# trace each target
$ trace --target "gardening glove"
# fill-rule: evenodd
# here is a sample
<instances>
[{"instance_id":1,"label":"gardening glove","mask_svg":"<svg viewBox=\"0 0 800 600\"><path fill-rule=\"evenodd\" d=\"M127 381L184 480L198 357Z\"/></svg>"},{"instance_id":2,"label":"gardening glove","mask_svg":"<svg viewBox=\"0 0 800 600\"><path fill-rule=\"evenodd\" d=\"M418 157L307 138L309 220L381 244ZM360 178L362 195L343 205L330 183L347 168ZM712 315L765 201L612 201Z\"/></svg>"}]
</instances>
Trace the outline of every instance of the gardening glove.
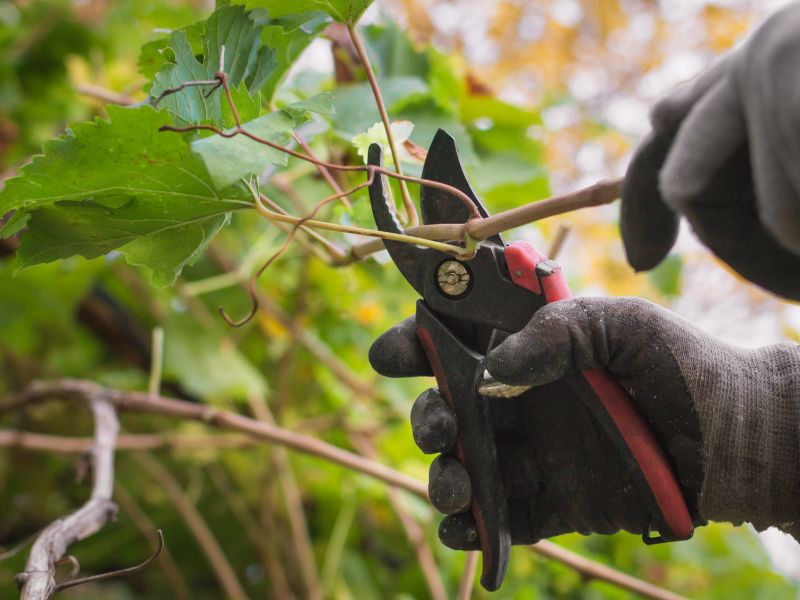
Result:
<instances>
[{"instance_id":1,"label":"gardening glove","mask_svg":"<svg viewBox=\"0 0 800 600\"><path fill-rule=\"evenodd\" d=\"M783 297L800 301L800 113L800 3L794 3L772 16L740 47L728 53L706 71L656 104L651 114L652 131L640 145L628 169L622 194L621 230L628 261L637 270L653 269L667 254L676 240L680 216L685 216L700 239L727 264L745 278Z\"/></svg>"},{"instance_id":2,"label":"gardening glove","mask_svg":"<svg viewBox=\"0 0 800 600\"><path fill-rule=\"evenodd\" d=\"M632 298L582 298L557 302L540 309L524 329L513 335L486 356L485 366L493 377L510 385L535 386L516 399L489 398L502 489L496 491L508 501L512 544L526 544L567 532L610 534L620 529L640 534L649 526L646 505L608 438L562 377L570 369L607 368L630 394L672 462L695 525L708 521L752 522L759 530L775 524L800 539L800 345L787 343L752 350L732 346L709 335L670 312L644 300ZM457 419L434 387L418 397L410 414L415 441L425 453L441 453L430 467L429 491L433 505L447 514L438 530L443 543L458 550L478 548L477 526L468 510L471 490L468 474L452 454L456 437L471 435L458 429ZM392 378L432 373L416 336L413 316L381 336L370 349L370 360L376 371Z\"/></svg>"}]
</instances>

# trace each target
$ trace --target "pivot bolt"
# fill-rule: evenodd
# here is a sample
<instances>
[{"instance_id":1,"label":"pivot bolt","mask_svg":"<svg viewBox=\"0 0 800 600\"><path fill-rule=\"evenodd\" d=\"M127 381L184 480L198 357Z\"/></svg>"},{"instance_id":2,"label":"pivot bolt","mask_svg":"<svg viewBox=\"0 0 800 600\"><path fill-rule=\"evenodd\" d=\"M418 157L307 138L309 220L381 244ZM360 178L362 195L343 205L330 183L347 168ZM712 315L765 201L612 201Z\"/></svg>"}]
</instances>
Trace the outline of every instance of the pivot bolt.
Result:
<instances>
[{"instance_id":1,"label":"pivot bolt","mask_svg":"<svg viewBox=\"0 0 800 600\"><path fill-rule=\"evenodd\" d=\"M437 281L440 288L444 293L450 296L459 296L466 292L470 281L470 274L465 265L458 261L454 260L449 260L444 262L438 267L437 274Z\"/></svg>"}]
</instances>

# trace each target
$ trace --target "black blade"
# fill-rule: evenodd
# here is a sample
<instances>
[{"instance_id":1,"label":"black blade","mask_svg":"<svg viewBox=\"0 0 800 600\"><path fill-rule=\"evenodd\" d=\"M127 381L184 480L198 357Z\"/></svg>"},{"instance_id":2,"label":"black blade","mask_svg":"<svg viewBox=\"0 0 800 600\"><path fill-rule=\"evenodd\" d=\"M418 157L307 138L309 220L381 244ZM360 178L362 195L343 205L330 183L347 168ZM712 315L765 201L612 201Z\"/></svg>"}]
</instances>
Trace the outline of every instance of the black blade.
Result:
<instances>
[{"instance_id":1,"label":"black blade","mask_svg":"<svg viewBox=\"0 0 800 600\"><path fill-rule=\"evenodd\" d=\"M471 186L464 171L453 137L443 130L439 129L432 142L423 169L422 178L448 184L463 192L474 201L481 215L487 218L488 212L478 198ZM463 202L446 191L428 186L422 186L420 197L420 205L423 223L428 224L451 223L464 223L470 218L470 212ZM503 246L503 240L498 234L488 239L495 243Z\"/></svg>"},{"instance_id":2,"label":"black blade","mask_svg":"<svg viewBox=\"0 0 800 600\"><path fill-rule=\"evenodd\" d=\"M424 295L423 288L422 273L420 267L431 250L403 242L384 240L384 244L389 254L402 274L420 295ZM369 188L370 199L374 218L377 228L382 231L403 234L403 229L396 217L394 206L388 194L388 185L383 174L376 174ZM367 162L371 165L383 166L383 150L379 144L372 144L369 149Z\"/></svg>"}]
</instances>

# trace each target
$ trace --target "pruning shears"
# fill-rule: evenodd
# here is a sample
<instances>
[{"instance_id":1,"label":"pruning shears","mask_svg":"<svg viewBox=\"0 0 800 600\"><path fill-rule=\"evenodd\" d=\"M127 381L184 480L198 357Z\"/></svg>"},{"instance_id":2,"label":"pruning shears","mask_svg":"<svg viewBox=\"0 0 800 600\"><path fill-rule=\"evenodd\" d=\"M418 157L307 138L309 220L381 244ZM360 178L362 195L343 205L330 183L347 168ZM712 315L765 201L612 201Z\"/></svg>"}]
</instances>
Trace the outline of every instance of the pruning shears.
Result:
<instances>
[{"instance_id":1,"label":"pruning shears","mask_svg":"<svg viewBox=\"0 0 800 600\"><path fill-rule=\"evenodd\" d=\"M386 250L402 274L421 297L416 306L416 331L437 380L439 391L457 417L459 435L454 455L463 464L471 480L472 496L470 509L477 525L482 557L481 585L490 591L498 590L503 580L509 559L511 541L507 506L498 468L489 396L510 396L522 390L498 389L498 385L485 383L482 362L485 355L512 333L519 331L546 304L572 297L561 267L524 240L506 245L498 233L481 242L473 258L464 261L440 251L385 239ZM650 518L642 538L647 544L687 539L693 535L693 522L673 469L661 445L628 394L605 369L590 369L568 373L562 383L571 386L611 440L647 505ZM422 178L449 184L470 196L483 218L489 215L471 187L459 157L454 139L442 130L437 131L423 167ZM460 223L469 219L469 209L445 190L422 185L420 208L424 224ZM371 204L377 228L386 232L403 233L394 211L383 175L375 177L370 187ZM382 148L374 143L369 150L368 164L382 165Z\"/></svg>"}]
</instances>

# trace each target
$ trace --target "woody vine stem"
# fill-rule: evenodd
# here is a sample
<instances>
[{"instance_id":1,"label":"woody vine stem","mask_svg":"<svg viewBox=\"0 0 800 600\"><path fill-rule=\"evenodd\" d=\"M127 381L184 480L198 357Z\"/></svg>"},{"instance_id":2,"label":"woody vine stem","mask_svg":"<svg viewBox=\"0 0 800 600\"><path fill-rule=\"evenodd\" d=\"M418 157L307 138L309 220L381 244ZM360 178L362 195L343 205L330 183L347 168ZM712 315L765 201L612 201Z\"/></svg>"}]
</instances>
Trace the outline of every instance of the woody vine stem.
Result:
<instances>
[{"instance_id":1,"label":"woody vine stem","mask_svg":"<svg viewBox=\"0 0 800 600\"><path fill-rule=\"evenodd\" d=\"M357 31L352 26L349 31L368 76L387 136L396 171L377 165L343 165L317 159L303 143L305 154L254 134L243 127L224 69L225 47L221 47L219 69L211 80L190 81L166 90L152 102L156 105L167 96L191 87L212 86L204 95L208 96L222 88L236 126L227 132L216 125L196 124L181 127L169 125L161 126L160 131L174 132L209 131L224 138L242 136L312 164L325 171L362 172L367 174L367 180L346 191L336 187L335 193L319 201L307 215L300 217L290 215L261 191L253 177L247 184L258 212L271 221L291 225L285 241L261 266L251 278L249 286L251 309L245 317L237 321L230 318L221 306L219 312L228 324L238 327L250 321L258 311L257 281L267 268L286 251L299 230L305 231L324 246L334 264L340 265L360 260L382 248L384 239L419 245L442 251L466 261L471 258L480 242L493 235L547 217L587 207L610 203L619 197L622 183L620 179L603 181L577 192L532 203L488 217L482 217L472 199L461 190L442 182L405 175L402 171L384 102ZM321 221L314 218L323 207L337 200L342 200L371 185L376 175L399 179L409 228L402 234ZM407 182L443 190L462 202L468 209L471 218L465 223L419 225L416 210L408 192ZM373 237L373 241L351 247L348 255L323 237L313 233L314 228Z\"/></svg>"}]
</instances>

